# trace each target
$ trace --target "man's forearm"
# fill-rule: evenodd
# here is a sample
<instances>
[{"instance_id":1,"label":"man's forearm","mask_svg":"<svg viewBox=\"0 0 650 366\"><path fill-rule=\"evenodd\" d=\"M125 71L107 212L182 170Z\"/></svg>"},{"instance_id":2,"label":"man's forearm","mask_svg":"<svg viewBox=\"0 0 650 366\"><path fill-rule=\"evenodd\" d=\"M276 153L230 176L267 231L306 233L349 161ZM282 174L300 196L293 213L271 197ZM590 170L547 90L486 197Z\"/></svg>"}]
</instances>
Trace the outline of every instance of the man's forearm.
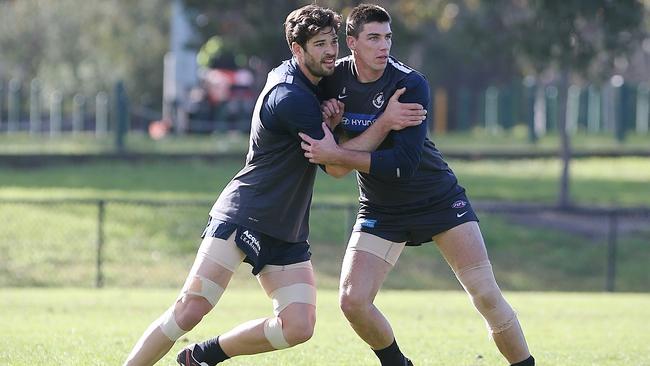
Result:
<instances>
[{"instance_id":1,"label":"man's forearm","mask_svg":"<svg viewBox=\"0 0 650 366\"><path fill-rule=\"evenodd\" d=\"M352 150L366 152L371 152L377 149L377 148L386 137L390 131L390 128L386 128L384 123L380 122L381 116L372 125L361 134L351 139L339 144L339 146L347 150Z\"/></svg>"},{"instance_id":2,"label":"man's forearm","mask_svg":"<svg viewBox=\"0 0 650 366\"><path fill-rule=\"evenodd\" d=\"M328 162L327 167L334 166L334 168L339 168L344 167L349 169L353 169L361 172L368 173L370 169L371 157L370 153L362 151L349 150L345 148L340 148L332 161Z\"/></svg>"}]
</instances>

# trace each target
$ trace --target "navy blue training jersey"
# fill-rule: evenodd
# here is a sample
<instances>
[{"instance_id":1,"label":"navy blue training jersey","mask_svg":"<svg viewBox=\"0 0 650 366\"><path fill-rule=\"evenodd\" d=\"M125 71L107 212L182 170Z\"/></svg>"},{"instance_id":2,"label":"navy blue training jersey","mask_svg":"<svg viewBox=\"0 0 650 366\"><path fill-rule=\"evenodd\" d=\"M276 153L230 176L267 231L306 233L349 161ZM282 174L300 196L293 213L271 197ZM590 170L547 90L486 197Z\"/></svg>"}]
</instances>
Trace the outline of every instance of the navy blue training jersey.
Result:
<instances>
[{"instance_id":1,"label":"navy blue training jersey","mask_svg":"<svg viewBox=\"0 0 650 366\"><path fill-rule=\"evenodd\" d=\"M315 93L316 88L299 69L294 58L284 62L269 73L266 84L258 99L253 113L248 153L245 166L226 186L213 206L210 215L216 219L235 223L288 242L299 242L307 240L309 213L315 176L315 165L310 163L304 156L298 132L303 132L314 138L320 139L324 136L321 125L322 121L319 103Z\"/></svg>"},{"instance_id":2,"label":"navy blue training jersey","mask_svg":"<svg viewBox=\"0 0 650 366\"><path fill-rule=\"evenodd\" d=\"M369 173L356 172L360 191L360 202L365 205L380 207L392 207L443 196L457 185L457 179L435 146L427 137L427 129L430 113L421 125L397 131L391 131L375 152L371 152L371 164ZM406 86L406 91L398 100L403 103L418 103L431 112L429 86L424 76L393 58L389 57L387 66L382 76L374 82L362 83L358 81L352 55L337 61L335 72L332 76L324 78L320 85L324 99L336 98L345 104L344 115L340 126L347 136L354 137L366 130L384 111L392 94L398 89Z\"/></svg>"}]
</instances>

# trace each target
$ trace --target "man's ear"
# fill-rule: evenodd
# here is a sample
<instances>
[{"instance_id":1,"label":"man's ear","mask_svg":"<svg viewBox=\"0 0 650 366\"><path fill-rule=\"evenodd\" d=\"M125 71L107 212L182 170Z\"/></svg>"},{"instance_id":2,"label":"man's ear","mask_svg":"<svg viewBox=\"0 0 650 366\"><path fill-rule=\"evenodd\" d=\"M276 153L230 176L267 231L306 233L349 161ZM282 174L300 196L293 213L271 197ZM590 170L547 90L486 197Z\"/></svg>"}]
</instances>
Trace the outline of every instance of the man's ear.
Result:
<instances>
[{"instance_id":1,"label":"man's ear","mask_svg":"<svg viewBox=\"0 0 650 366\"><path fill-rule=\"evenodd\" d=\"M352 51L354 51L356 47L356 43L357 39L355 37L351 36L346 36L346 41L348 48Z\"/></svg>"},{"instance_id":2,"label":"man's ear","mask_svg":"<svg viewBox=\"0 0 650 366\"><path fill-rule=\"evenodd\" d=\"M302 46L295 42L292 42L291 47L292 54L297 57L302 58L304 50L303 50Z\"/></svg>"}]
</instances>

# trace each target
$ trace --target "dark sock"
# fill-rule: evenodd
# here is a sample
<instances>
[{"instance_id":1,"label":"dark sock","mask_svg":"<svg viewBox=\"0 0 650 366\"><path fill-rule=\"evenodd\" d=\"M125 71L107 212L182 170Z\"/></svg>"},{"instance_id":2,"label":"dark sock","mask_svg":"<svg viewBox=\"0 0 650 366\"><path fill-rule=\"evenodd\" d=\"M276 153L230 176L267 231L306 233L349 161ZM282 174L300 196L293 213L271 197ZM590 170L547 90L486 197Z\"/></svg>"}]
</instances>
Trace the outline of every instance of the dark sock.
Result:
<instances>
[{"instance_id":1,"label":"dark sock","mask_svg":"<svg viewBox=\"0 0 650 366\"><path fill-rule=\"evenodd\" d=\"M193 354L196 360L200 362L205 362L211 365L215 365L221 362L230 358L230 357L225 354L219 343L219 337L216 337L197 344L197 347L194 348Z\"/></svg>"},{"instance_id":2,"label":"dark sock","mask_svg":"<svg viewBox=\"0 0 650 366\"><path fill-rule=\"evenodd\" d=\"M395 339L392 344L384 349L378 350L373 350L376 355L379 359L381 363L381 366L407 366L407 360L400 350Z\"/></svg>"},{"instance_id":3,"label":"dark sock","mask_svg":"<svg viewBox=\"0 0 650 366\"><path fill-rule=\"evenodd\" d=\"M530 357L525 360L522 361L511 365L512 366L533 366L535 365L535 361L532 355Z\"/></svg>"}]
</instances>

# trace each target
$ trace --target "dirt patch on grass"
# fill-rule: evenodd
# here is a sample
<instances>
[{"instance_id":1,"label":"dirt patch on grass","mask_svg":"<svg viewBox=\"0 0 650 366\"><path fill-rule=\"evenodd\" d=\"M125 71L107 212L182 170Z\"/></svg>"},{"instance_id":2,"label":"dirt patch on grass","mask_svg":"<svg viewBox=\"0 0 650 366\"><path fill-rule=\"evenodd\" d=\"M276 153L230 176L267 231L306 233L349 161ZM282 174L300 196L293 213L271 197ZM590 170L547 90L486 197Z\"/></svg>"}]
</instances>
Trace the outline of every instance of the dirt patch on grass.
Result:
<instances>
[{"instance_id":1,"label":"dirt patch on grass","mask_svg":"<svg viewBox=\"0 0 650 366\"><path fill-rule=\"evenodd\" d=\"M569 213L554 211L542 211L535 213L507 213L503 215L511 222L522 225L544 229L556 230L578 235L589 238L602 239L608 236L612 230L617 230L617 234L629 234L650 231L650 217L619 215L614 219L606 215L590 215Z\"/></svg>"}]
</instances>

